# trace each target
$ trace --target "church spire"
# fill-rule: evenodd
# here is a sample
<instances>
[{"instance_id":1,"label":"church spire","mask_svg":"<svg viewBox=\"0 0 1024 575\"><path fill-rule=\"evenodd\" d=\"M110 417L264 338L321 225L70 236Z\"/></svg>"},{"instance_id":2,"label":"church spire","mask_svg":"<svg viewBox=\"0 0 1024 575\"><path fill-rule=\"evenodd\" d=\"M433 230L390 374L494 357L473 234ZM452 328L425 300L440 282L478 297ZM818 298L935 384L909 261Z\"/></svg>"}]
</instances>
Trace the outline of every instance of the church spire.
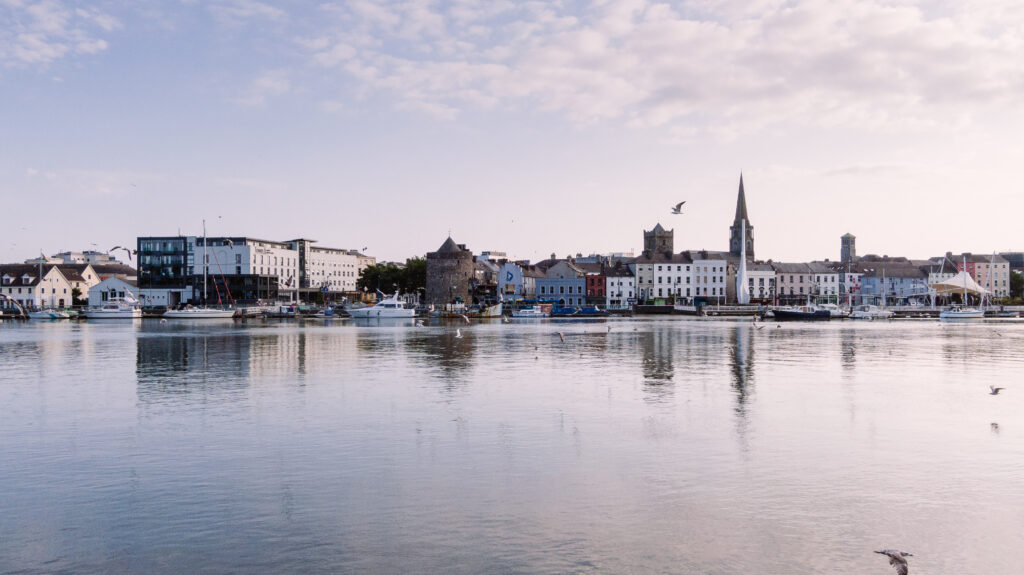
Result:
<instances>
[{"instance_id":1,"label":"church spire","mask_svg":"<svg viewBox=\"0 0 1024 575\"><path fill-rule=\"evenodd\" d=\"M734 223L730 228L730 254L740 257L743 253L745 247L745 256L750 259L754 259L753 231L753 227L750 223L747 211L744 186L742 172L741 172Z\"/></svg>"},{"instance_id":2,"label":"church spire","mask_svg":"<svg viewBox=\"0 0 1024 575\"><path fill-rule=\"evenodd\" d=\"M746 220L749 224L749 220L747 213L742 171L740 177L739 187L734 224L739 225L742 220Z\"/></svg>"}]
</instances>

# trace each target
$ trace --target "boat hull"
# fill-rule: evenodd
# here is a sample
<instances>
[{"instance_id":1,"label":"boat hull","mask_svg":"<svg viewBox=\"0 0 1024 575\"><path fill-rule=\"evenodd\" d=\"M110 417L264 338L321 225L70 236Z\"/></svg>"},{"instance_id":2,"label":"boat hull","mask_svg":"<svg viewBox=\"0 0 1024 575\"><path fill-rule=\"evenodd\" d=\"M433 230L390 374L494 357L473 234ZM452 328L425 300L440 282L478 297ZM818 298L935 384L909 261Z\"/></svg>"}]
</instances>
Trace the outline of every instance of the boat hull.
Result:
<instances>
[{"instance_id":1,"label":"boat hull","mask_svg":"<svg viewBox=\"0 0 1024 575\"><path fill-rule=\"evenodd\" d=\"M822 309L811 311L777 309L773 311L775 321L816 321L831 320L831 315L829 311Z\"/></svg>"},{"instance_id":2,"label":"boat hull","mask_svg":"<svg viewBox=\"0 0 1024 575\"><path fill-rule=\"evenodd\" d=\"M132 310L118 310L114 311L108 310L92 310L85 312L85 317L91 320L116 319L120 320L127 319L129 320L142 318L142 313L141 309L134 309Z\"/></svg>"},{"instance_id":3,"label":"boat hull","mask_svg":"<svg viewBox=\"0 0 1024 575\"><path fill-rule=\"evenodd\" d=\"M169 319L220 319L231 318L235 315L235 310L201 309L186 309L182 310L169 310L164 313L162 317Z\"/></svg>"},{"instance_id":4,"label":"boat hull","mask_svg":"<svg viewBox=\"0 0 1024 575\"><path fill-rule=\"evenodd\" d=\"M377 306L364 307L366 308L349 309L347 310L350 316L357 319L362 318L386 319L393 318L410 318L415 317L415 309L377 309Z\"/></svg>"}]
</instances>

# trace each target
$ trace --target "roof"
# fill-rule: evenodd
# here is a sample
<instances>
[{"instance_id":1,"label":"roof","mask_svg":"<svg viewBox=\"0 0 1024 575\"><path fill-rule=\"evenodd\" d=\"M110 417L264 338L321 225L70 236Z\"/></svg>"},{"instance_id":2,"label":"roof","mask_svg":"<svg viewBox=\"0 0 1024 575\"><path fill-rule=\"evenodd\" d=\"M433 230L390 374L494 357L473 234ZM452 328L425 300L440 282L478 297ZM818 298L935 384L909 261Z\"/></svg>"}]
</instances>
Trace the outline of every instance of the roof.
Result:
<instances>
[{"instance_id":1,"label":"roof","mask_svg":"<svg viewBox=\"0 0 1024 575\"><path fill-rule=\"evenodd\" d=\"M688 250L683 253L693 261L702 260L720 260L727 261L731 258L738 260L738 256L733 255L729 252L702 250Z\"/></svg>"},{"instance_id":2,"label":"roof","mask_svg":"<svg viewBox=\"0 0 1024 575\"><path fill-rule=\"evenodd\" d=\"M927 277L927 274L919 268L914 266L903 265L903 266L880 267L875 269L864 270L863 277L868 278L875 277L900 278L923 279Z\"/></svg>"},{"instance_id":3,"label":"roof","mask_svg":"<svg viewBox=\"0 0 1024 575\"><path fill-rule=\"evenodd\" d=\"M90 264L54 264L69 282L81 282L85 281L83 274L84 270Z\"/></svg>"},{"instance_id":4,"label":"roof","mask_svg":"<svg viewBox=\"0 0 1024 575\"><path fill-rule=\"evenodd\" d=\"M457 244L455 243L453 239L449 236L443 244L439 248L436 253L457 253L461 251Z\"/></svg>"},{"instance_id":5,"label":"roof","mask_svg":"<svg viewBox=\"0 0 1024 575\"><path fill-rule=\"evenodd\" d=\"M847 233L842 236L841 235L841 239L855 239L855 236L850 233Z\"/></svg>"},{"instance_id":6,"label":"roof","mask_svg":"<svg viewBox=\"0 0 1024 575\"><path fill-rule=\"evenodd\" d=\"M3 283L2 285L6 287L26 287L33 286L39 283L40 279L39 266L30 264L2 264L0 267L0 278L6 275L12 278L11 283ZM29 275L31 279L27 282L22 281L25 275ZM43 270L43 276L50 270Z\"/></svg>"},{"instance_id":7,"label":"roof","mask_svg":"<svg viewBox=\"0 0 1024 575\"><path fill-rule=\"evenodd\" d=\"M632 263L639 264L665 263L674 264L690 264L694 261L687 252L682 252L675 254L668 254L659 252L653 253L649 253L645 252L634 259Z\"/></svg>"},{"instance_id":8,"label":"roof","mask_svg":"<svg viewBox=\"0 0 1024 575\"><path fill-rule=\"evenodd\" d=\"M112 275L119 276L137 276L137 270L133 267L121 264L93 264L92 267L95 272L103 279Z\"/></svg>"},{"instance_id":9,"label":"roof","mask_svg":"<svg viewBox=\"0 0 1024 575\"><path fill-rule=\"evenodd\" d=\"M792 263L776 262L771 265L776 271L778 273L798 273L802 274L809 273L813 273L809 264L805 263Z\"/></svg>"},{"instance_id":10,"label":"roof","mask_svg":"<svg viewBox=\"0 0 1024 575\"><path fill-rule=\"evenodd\" d=\"M809 268L812 273L824 273L828 274L835 273L839 273L835 266L831 264L822 262L811 262L807 264Z\"/></svg>"}]
</instances>

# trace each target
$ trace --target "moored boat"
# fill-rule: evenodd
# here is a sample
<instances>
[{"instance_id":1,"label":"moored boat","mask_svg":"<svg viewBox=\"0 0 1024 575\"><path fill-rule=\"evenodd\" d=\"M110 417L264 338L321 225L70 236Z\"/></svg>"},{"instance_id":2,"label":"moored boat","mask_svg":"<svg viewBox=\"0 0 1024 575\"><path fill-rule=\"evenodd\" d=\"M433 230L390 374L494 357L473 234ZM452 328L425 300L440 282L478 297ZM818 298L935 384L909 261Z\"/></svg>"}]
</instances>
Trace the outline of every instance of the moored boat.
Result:
<instances>
[{"instance_id":1,"label":"moored boat","mask_svg":"<svg viewBox=\"0 0 1024 575\"><path fill-rule=\"evenodd\" d=\"M550 316L550 306L538 305L527 305L511 310L511 315L513 318L524 319L535 319L546 318Z\"/></svg>"},{"instance_id":2,"label":"moored boat","mask_svg":"<svg viewBox=\"0 0 1024 575\"><path fill-rule=\"evenodd\" d=\"M831 313L826 309L806 305L804 306L797 306L773 309L773 318L778 321L814 321L827 320L831 319Z\"/></svg>"},{"instance_id":3,"label":"moored boat","mask_svg":"<svg viewBox=\"0 0 1024 575\"><path fill-rule=\"evenodd\" d=\"M849 314L850 319L865 319L869 320L880 319L889 319L894 316L894 312L885 309L875 305L864 304L866 305L857 305Z\"/></svg>"},{"instance_id":4,"label":"moored boat","mask_svg":"<svg viewBox=\"0 0 1024 575\"><path fill-rule=\"evenodd\" d=\"M162 316L163 318L174 319L216 319L231 318L235 316L235 309L221 309L201 307L196 307L189 305L181 309L171 310L166 311Z\"/></svg>"},{"instance_id":5,"label":"moored boat","mask_svg":"<svg viewBox=\"0 0 1024 575\"><path fill-rule=\"evenodd\" d=\"M980 319L984 318L984 311L978 308L961 305L954 305L949 308L940 312L939 317L945 320Z\"/></svg>"},{"instance_id":6,"label":"moored boat","mask_svg":"<svg viewBox=\"0 0 1024 575\"><path fill-rule=\"evenodd\" d=\"M134 300L112 299L99 306L94 307L85 312L86 319L137 319L142 317L142 310Z\"/></svg>"},{"instance_id":7,"label":"moored boat","mask_svg":"<svg viewBox=\"0 0 1024 575\"><path fill-rule=\"evenodd\" d=\"M406 303L398 298L397 291L394 295L387 297L374 305L358 308L352 307L345 309L352 318L410 318L415 316L415 308L406 306Z\"/></svg>"},{"instance_id":8,"label":"moored boat","mask_svg":"<svg viewBox=\"0 0 1024 575\"><path fill-rule=\"evenodd\" d=\"M71 315L61 310L52 308L50 309L44 309L33 311L28 313L28 317L31 319L56 320L63 319L69 319Z\"/></svg>"}]
</instances>

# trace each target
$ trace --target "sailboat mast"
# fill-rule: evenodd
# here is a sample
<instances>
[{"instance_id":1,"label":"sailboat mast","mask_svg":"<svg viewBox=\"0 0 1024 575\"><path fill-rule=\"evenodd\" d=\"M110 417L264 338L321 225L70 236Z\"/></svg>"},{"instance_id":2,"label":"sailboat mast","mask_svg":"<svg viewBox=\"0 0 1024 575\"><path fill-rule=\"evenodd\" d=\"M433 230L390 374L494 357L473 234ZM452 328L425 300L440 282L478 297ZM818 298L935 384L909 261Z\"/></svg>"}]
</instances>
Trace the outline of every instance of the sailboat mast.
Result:
<instances>
[{"instance_id":1,"label":"sailboat mast","mask_svg":"<svg viewBox=\"0 0 1024 575\"><path fill-rule=\"evenodd\" d=\"M207 257L207 244L205 223L205 219L203 219L203 258L202 263L204 272L203 275L203 304L206 305L207 295L207 267L206 263Z\"/></svg>"}]
</instances>

